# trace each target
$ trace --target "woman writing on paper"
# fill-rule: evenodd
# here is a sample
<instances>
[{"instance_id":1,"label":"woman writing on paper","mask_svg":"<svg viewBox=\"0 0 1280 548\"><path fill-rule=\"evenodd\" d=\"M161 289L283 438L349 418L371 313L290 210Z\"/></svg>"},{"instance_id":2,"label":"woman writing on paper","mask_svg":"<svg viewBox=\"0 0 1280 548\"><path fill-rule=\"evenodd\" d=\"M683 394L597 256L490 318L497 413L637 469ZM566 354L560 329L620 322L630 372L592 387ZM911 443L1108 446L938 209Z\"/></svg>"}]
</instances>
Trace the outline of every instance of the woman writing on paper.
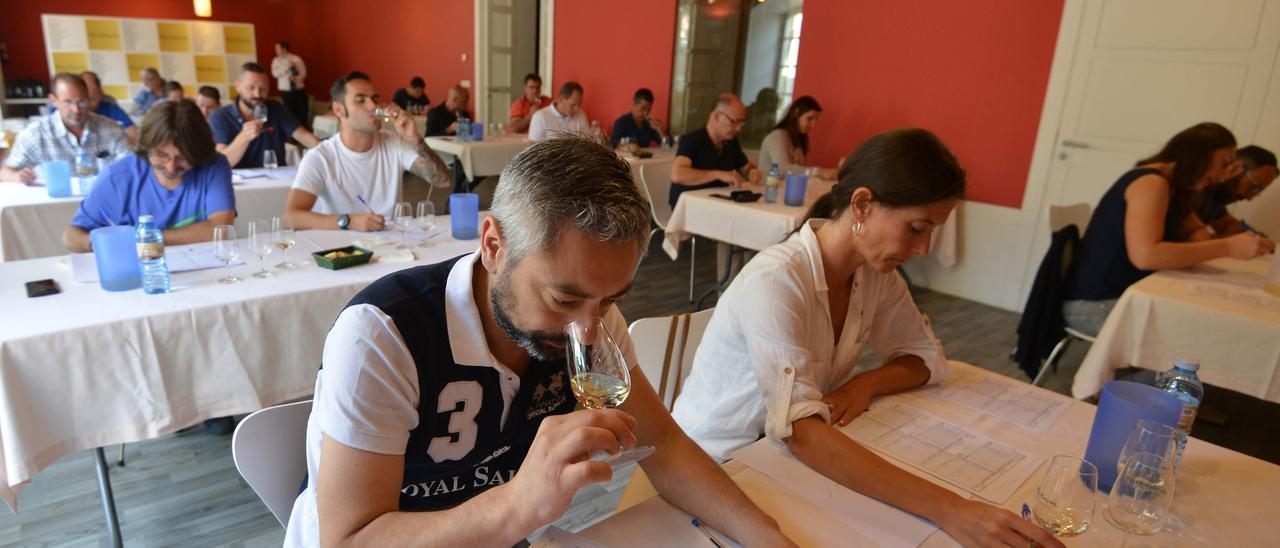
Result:
<instances>
[{"instance_id":1,"label":"woman writing on paper","mask_svg":"<svg viewBox=\"0 0 1280 548\"><path fill-rule=\"evenodd\" d=\"M802 96L791 104L782 120L766 135L761 145L759 168L767 172L773 163L777 163L784 177L789 171L798 172L806 168L809 149L809 137L822 109L816 100L809 96ZM826 179L835 179L836 170L829 168L818 168L820 177Z\"/></svg>"},{"instance_id":2,"label":"woman writing on paper","mask_svg":"<svg viewBox=\"0 0 1280 548\"><path fill-rule=\"evenodd\" d=\"M913 256L927 253L932 230L945 221L964 193L965 175L953 156L933 134L921 129L900 129L874 136L855 150L840 169L836 186L813 205L800 229L782 243L766 249L749 262L723 296L699 346L692 371L675 405L674 418L712 456L721 460L764 435L785 445L811 468L853 490L931 520L963 545L1026 545L1030 541L1055 548L1063 545L1045 531L1005 510L964 498L890 464L837 429L864 411L873 397L909 390L941 379L947 372L946 361L926 319L920 314L895 268ZM885 361L878 367L857 373L854 366L868 341Z\"/></svg>"}]
</instances>

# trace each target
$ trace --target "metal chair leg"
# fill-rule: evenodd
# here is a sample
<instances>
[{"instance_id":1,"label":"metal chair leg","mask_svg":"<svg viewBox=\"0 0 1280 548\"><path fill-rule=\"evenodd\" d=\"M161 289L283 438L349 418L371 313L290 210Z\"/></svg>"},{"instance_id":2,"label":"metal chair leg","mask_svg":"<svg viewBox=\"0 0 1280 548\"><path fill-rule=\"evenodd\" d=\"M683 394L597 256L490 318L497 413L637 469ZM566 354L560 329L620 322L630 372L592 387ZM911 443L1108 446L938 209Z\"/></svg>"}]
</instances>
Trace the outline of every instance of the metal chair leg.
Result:
<instances>
[{"instance_id":1,"label":"metal chair leg","mask_svg":"<svg viewBox=\"0 0 1280 548\"><path fill-rule=\"evenodd\" d=\"M1043 381L1047 379L1048 373L1051 369L1056 373L1057 367L1057 362L1069 347L1072 337L1068 335L1063 337L1055 346L1048 357L1042 365L1032 383L1034 386L1043 386Z\"/></svg>"},{"instance_id":2,"label":"metal chair leg","mask_svg":"<svg viewBox=\"0 0 1280 548\"><path fill-rule=\"evenodd\" d=\"M691 247L690 258L689 287L689 302L694 303L694 278L696 262L696 236L690 238L690 243Z\"/></svg>"},{"instance_id":3,"label":"metal chair leg","mask_svg":"<svg viewBox=\"0 0 1280 548\"><path fill-rule=\"evenodd\" d=\"M125 456L125 444L119 444L118 453L118 460L117 462L118 466L123 467L126 465Z\"/></svg>"},{"instance_id":4,"label":"metal chair leg","mask_svg":"<svg viewBox=\"0 0 1280 548\"><path fill-rule=\"evenodd\" d=\"M99 447L94 449L96 471L107 529L112 541L112 546L119 548L123 546L119 522L110 482L108 467L103 449Z\"/></svg>"}]
</instances>

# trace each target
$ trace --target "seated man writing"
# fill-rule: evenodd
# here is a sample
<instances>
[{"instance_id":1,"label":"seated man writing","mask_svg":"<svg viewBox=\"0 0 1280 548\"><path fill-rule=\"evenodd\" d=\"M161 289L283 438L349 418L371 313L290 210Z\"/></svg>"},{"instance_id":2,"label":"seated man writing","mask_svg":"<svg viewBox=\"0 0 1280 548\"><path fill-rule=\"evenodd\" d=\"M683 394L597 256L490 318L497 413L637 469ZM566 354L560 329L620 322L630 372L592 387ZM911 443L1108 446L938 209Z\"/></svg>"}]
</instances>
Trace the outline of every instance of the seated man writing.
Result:
<instances>
[{"instance_id":1,"label":"seated man writing","mask_svg":"<svg viewBox=\"0 0 1280 548\"><path fill-rule=\"evenodd\" d=\"M92 251L89 230L108 225L134 225L142 215L151 215L162 230L167 244L185 244L212 240L214 226L234 223L235 217L235 199L231 181L231 168L224 156L216 152L211 131L197 106L191 101L165 101L152 106L142 124L136 154L126 156L109 165L98 177L89 196L84 199L63 236L64 245L72 252Z\"/></svg>"},{"instance_id":2,"label":"seated man writing","mask_svg":"<svg viewBox=\"0 0 1280 548\"><path fill-rule=\"evenodd\" d=\"M663 497L734 538L760 545L787 545L774 520L755 507L719 467L679 429L640 370L624 319L613 305L627 294L649 235L649 206L632 180L630 166L606 146L576 136L542 141L517 155L502 173L493 202L493 215L482 221L479 250L447 262L407 269L378 280L353 299L328 332L307 431L308 483L296 502L286 533L286 546L345 545L511 546L561 516L580 487L610 479L610 465L587 457L645 443L658 450L640 463ZM564 325L600 317L618 343L634 378L630 396L618 409L576 411L566 368Z\"/></svg>"},{"instance_id":3,"label":"seated man writing","mask_svg":"<svg viewBox=\"0 0 1280 548\"><path fill-rule=\"evenodd\" d=\"M687 134L680 139L672 171L672 184L669 193L669 203L674 208L680 194L686 191L708 188L754 184L760 181L761 173L747 158L737 138L746 120L746 110L741 100L733 93L725 93L719 97L705 126Z\"/></svg>"},{"instance_id":4,"label":"seated man writing","mask_svg":"<svg viewBox=\"0 0 1280 548\"><path fill-rule=\"evenodd\" d=\"M396 134L381 132L382 120L373 115L379 98L369 77L362 72L354 71L336 81L331 88L332 112L340 121L339 135L327 139L303 158L285 205L285 215L290 216L296 229L336 229L366 231L379 231L385 227L384 214L391 212L401 196L401 177L406 170L439 187L450 186L448 170L437 155L427 147L412 118L393 105L388 106Z\"/></svg>"},{"instance_id":5,"label":"seated man writing","mask_svg":"<svg viewBox=\"0 0 1280 548\"><path fill-rule=\"evenodd\" d=\"M37 182L35 167L46 161L65 161L74 166L81 153L86 153L92 158L113 159L129 154L129 143L120 125L109 119L92 112L87 85L83 77L68 73L59 73L53 79L49 102L57 110L28 125L18 134L0 170L0 181L19 182L26 184Z\"/></svg>"}]
</instances>

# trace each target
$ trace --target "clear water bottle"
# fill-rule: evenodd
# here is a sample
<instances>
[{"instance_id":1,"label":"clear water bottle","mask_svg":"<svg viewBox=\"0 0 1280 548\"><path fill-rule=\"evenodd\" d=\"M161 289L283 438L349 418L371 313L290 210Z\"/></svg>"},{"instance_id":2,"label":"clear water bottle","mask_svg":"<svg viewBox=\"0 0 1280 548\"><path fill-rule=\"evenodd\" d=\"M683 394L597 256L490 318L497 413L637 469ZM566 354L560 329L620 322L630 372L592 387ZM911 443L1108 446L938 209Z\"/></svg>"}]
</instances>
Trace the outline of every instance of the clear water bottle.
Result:
<instances>
[{"instance_id":1,"label":"clear water bottle","mask_svg":"<svg viewBox=\"0 0 1280 548\"><path fill-rule=\"evenodd\" d=\"M1193 423L1204 394L1204 387L1197 375L1200 362L1179 358L1174 361L1173 368L1158 377L1156 383L1157 387L1176 396L1184 403L1176 429L1179 435L1178 446L1175 461L1175 467L1180 465L1183 453Z\"/></svg>"},{"instance_id":2,"label":"clear water bottle","mask_svg":"<svg viewBox=\"0 0 1280 548\"><path fill-rule=\"evenodd\" d=\"M778 190L782 183L782 179L778 163L772 163L771 167L765 179L764 201L768 203L776 203L778 198Z\"/></svg>"},{"instance_id":3,"label":"clear water bottle","mask_svg":"<svg viewBox=\"0 0 1280 548\"><path fill-rule=\"evenodd\" d=\"M88 196L98 173L98 166L95 158L90 155L88 151L82 149L77 156L75 164L75 176L79 185L79 194L82 196Z\"/></svg>"},{"instance_id":4,"label":"clear water bottle","mask_svg":"<svg viewBox=\"0 0 1280 548\"><path fill-rule=\"evenodd\" d=\"M457 118L456 141L463 143L470 142L472 133L471 126L471 120L464 115L462 115Z\"/></svg>"},{"instance_id":5,"label":"clear water bottle","mask_svg":"<svg viewBox=\"0 0 1280 548\"><path fill-rule=\"evenodd\" d=\"M161 294L170 292L170 278L165 257L163 233L155 223L152 215L144 215L139 218L139 223L136 229L136 240L138 256L141 271L144 292L148 294Z\"/></svg>"}]
</instances>

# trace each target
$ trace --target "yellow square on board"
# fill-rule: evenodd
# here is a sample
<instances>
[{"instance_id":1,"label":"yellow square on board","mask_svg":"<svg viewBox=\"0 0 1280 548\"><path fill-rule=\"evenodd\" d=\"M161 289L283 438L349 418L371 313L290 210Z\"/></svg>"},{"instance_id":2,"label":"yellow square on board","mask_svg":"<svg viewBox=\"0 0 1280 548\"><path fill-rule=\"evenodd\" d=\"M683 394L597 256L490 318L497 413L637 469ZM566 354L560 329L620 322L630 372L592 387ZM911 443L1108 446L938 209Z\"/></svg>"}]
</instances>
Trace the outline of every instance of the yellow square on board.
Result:
<instances>
[{"instance_id":1,"label":"yellow square on board","mask_svg":"<svg viewBox=\"0 0 1280 548\"><path fill-rule=\"evenodd\" d=\"M86 19L85 23L89 49L94 50L121 50L121 32L119 20Z\"/></svg>"},{"instance_id":2,"label":"yellow square on board","mask_svg":"<svg viewBox=\"0 0 1280 548\"><path fill-rule=\"evenodd\" d=\"M225 57L218 55L194 55L196 74L196 81L208 83L221 83L226 81L226 76Z\"/></svg>"},{"instance_id":3,"label":"yellow square on board","mask_svg":"<svg viewBox=\"0 0 1280 548\"><path fill-rule=\"evenodd\" d=\"M255 53L254 48L253 26L246 26L224 25L225 52L230 53L252 54Z\"/></svg>"},{"instance_id":4,"label":"yellow square on board","mask_svg":"<svg viewBox=\"0 0 1280 548\"><path fill-rule=\"evenodd\" d=\"M180 23L158 22L157 27L160 50L167 52L186 52L191 51L190 28L187 23Z\"/></svg>"},{"instance_id":5,"label":"yellow square on board","mask_svg":"<svg viewBox=\"0 0 1280 548\"><path fill-rule=\"evenodd\" d=\"M52 52L54 74L66 72L74 74L78 74L88 70L88 61L87 52Z\"/></svg>"},{"instance_id":6,"label":"yellow square on board","mask_svg":"<svg viewBox=\"0 0 1280 548\"><path fill-rule=\"evenodd\" d=\"M159 69L159 55L154 53L127 53L126 55L130 82L141 82L142 78L141 71L147 67Z\"/></svg>"},{"instance_id":7,"label":"yellow square on board","mask_svg":"<svg viewBox=\"0 0 1280 548\"><path fill-rule=\"evenodd\" d=\"M130 97L127 85L103 85L101 88L103 94L114 98L118 100L123 100L131 98Z\"/></svg>"}]
</instances>

